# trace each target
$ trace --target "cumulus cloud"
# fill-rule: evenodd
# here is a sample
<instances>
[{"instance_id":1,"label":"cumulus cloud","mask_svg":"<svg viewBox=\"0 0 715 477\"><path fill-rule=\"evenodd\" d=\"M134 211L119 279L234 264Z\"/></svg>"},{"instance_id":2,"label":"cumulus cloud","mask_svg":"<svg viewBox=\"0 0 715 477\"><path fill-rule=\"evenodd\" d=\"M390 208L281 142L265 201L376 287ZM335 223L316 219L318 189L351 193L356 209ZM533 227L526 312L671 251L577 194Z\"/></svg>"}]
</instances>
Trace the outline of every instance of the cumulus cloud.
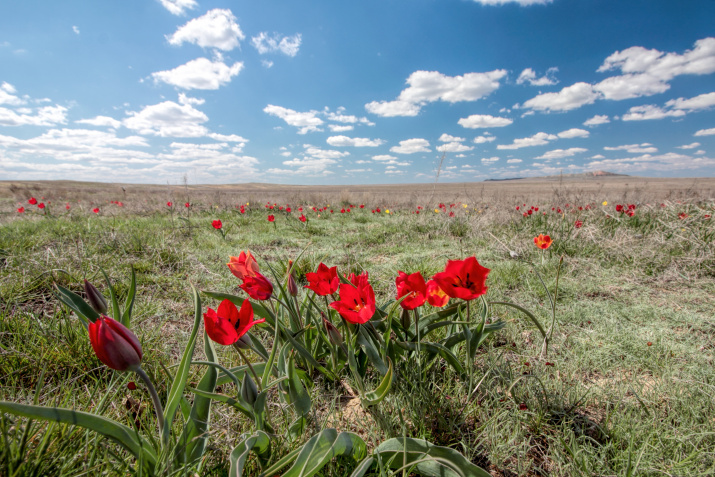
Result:
<instances>
[{"instance_id":1,"label":"cumulus cloud","mask_svg":"<svg viewBox=\"0 0 715 477\"><path fill-rule=\"evenodd\" d=\"M666 107L678 110L682 110L690 112L709 109L715 106L715 92L703 94L688 99L680 98L670 100L665 103Z\"/></svg>"},{"instance_id":2,"label":"cumulus cloud","mask_svg":"<svg viewBox=\"0 0 715 477\"><path fill-rule=\"evenodd\" d=\"M186 10L190 10L196 8L197 4L195 0L159 0L162 5L171 13L175 15L185 15Z\"/></svg>"},{"instance_id":3,"label":"cumulus cloud","mask_svg":"<svg viewBox=\"0 0 715 477\"><path fill-rule=\"evenodd\" d=\"M233 77L239 74L243 67L243 62L235 62L231 67L219 60L213 61L202 57L191 61L174 69L152 73L152 76L155 82L162 82L173 85L180 88L187 89L215 90L230 82Z\"/></svg>"},{"instance_id":4,"label":"cumulus cloud","mask_svg":"<svg viewBox=\"0 0 715 477\"><path fill-rule=\"evenodd\" d=\"M475 137L473 141L474 143L478 144L482 144L490 142L492 142L497 139L496 138L495 136L485 134L485 135Z\"/></svg>"},{"instance_id":5,"label":"cumulus cloud","mask_svg":"<svg viewBox=\"0 0 715 477\"><path fill-rule=\"evenodd\" d=\"M685 170L696 170L715 166L715 159L704 157L693 157L688 155L675 153L665 153L667 154L657 155L646 154L635 157L612 159L602 159L588 163L586 167L591 170L607 170L622 173L649 172L655 171L668 172L677 172Z\"/></svg>"},{"instance_id":6,"label":"cumulus cloud","mask_svg":"<svg viewBox=\"0 0 715 477\"><path fill-rule=\"evenodd\" d=\"M698 142L693 142L693 143L686 145L680 146L677 148L684 149L694 149L700 146L701 144Z\"/></svg>"},{"instance_id":7,"label":"cumulus cloud","mask_svg":"<svg viewBox=\"0 0 715 477\"><path fill-rule=\"evenodd\" d=\"M532 136L531 137L515 139L512 144L508 145L498 145L496 149L505 150L510 150L542 145L548 144L550 141L558 139L558 136L552 134L548 134L543 132L539 132Z\"/></svg>"},{"instance_id":8,"label":"cumulus cloud","mask_svg":"<svg viewBox=\"0 0 715 477\"><path fill-rule=\"evenodd\" d=\"M654 153L659 150L650 143L644 143L640 144L623 145L614 147L604 147L604 150L613 151L617 151L624 150L629 153Z\"/></svg>"},{"instance_id":9,"label":"cumulus cloud","mask_svg":"<svg viewBox=\"0 0 715 477\"><path fill-rule=\"evenodd\" d=\"M317 147L309 145L306 145L304 154L308 156L312 157L316 159L339 159L350 155L350 152L345 152L334 150L327 150Z\"/></svg>"},{"instance_id":10,"label":"cumulus cloud","mask_svg":"<svg viewBox=\"0 0 715 477\"><path fill-rule=\"evenodd\" d=\"M328 127L329 128L331 132L344 132L354 130L354 126L352 125L343 125L329 124Z\"/></svg>"},{"instance_id":11,"label":"cumulus cloud","mask_svg":"<svg viewBox=\"0 0 715 477\"><path fill-rule=\"evenodd\" d=\"M544 86L557 84L559 82L554 78L554 74L559 71L557 67L552 67L547 70L545 75L540 78L538 78L535 72L532 68L527 68L523 70L517 79L516 83L521 84L528 83L533 86Z\"/></svg>"},{"instance_id":12,"label":"cumulus cloud","mask_svg":"<svg viewBox=\"0 0 715 477\"><path fill-rule=\"evenodd\" d=\"M397 157L389 155L374 155L376 156L372 156L372 159L376 161L396 161Z\"/></svg>"},{"instance_id":13,"label":"cumulus cloud","mask_svg":"<svg viewBox=\"0 0 715 477\"><path fill-rule=\"evenodd\" d=\"M464 145L459 142L455 141L441 145L435 148L440 152L453 152L453 153L470 151L474 149L474 147Z\"/></svg>"},{"instance_id":14,"label":"cumulus cloud","mask_svg":"<svg viewBox=\"0 0 715 477\"><path fill-rule=\"evenodd\" d=\"M541 94L525 102L521 107L548 112L557 111L561 112L576 109L584 105L590 104L594 103L599 96L599 93L595 91L592 85L584 82L579 82L564 88L561 91Z\"/></svg>"},{"instance_id":15,"label":"cumulus cloud","mask_svg":"<svg viewBox=\"0 0 715 477\"><path fill-rule=\"evenodd\" d=\"M500 158L496 156L492 157L486 158L481 158L481 162L486 165L491 165L500 160Z\"/></svg>"},{"instance_id":16,"label":"cumulus cloud","mask_svg":"<svg viewBox=\"0 0 715 477\"><path fill-rule=\"evenodd\" d=\"M563 139L572 138L584 138L589 137L590 133L586 130L577 128L572 128L558 133L558 137Z\"/></svg>"},{"instance_id":17,"label":"cumulus cloud","mask_svg":"<svg viewBox=\"0 0 715 477\"><path fill-rule=\"evenodd\" d=\"M568 149L557 149L547 152L541 156L536 157L535 159L544 159L548 160L559 159L573 156L579 153L587 152L587 149L583 148L570 148Z\"/></svg>"},{"instance_id":18,"label":"cumulus cloud","mask_svg":"<svg viewBox=\"0 0 715 477\"><path fill-rule=\"evenodd\" d=\"M624 114L621 119L625 121L651 120L662 119L668 117L681 117L687 114L681 110L665 110L655 105L643 105L641 106L635 106L630 108L628 113Z\"/></svg>"},{"instance_id":19,"label":"cumulus cloud","mask_svg":"<svg viewBox=\"0 0 715 477\"><path fill-rule=\"evenodd\" d=\"M279 106L273 105L268 105L262 110L266 113L277 117L284 120L289 125L299 128L298 134L305 134L308 132L312 132L321 131L320 127L323 123L323 120L317 117L319 111L300 112Z\"/></svg>"},{"instance_id":20,"label":"cumulus cloud","mask_svg":"<svg viewBox=\"0 0 715 477\"><path fill-rule=\"evenodd\" d=\"M608 115L596 115L591 118L587 120L583 123L583 125L588 126L594 126L602 124L605 124L610 122Z\"/></svg>"},{"instance_id":21,"label":"cumulus cloud","mask_svg":"<svg viewBox=\"0 0 715 477\"><path fill-rule=\"evenodd\" d=\"M495 70L487 73L468 73L461 76L448 76L436 71L416 71L411 74L406 81L409 86L403 90L395 101L374 101L365 105L366 111L381 116L416 116L422 107L428 103L438 101L443 101L451 103L477 100L488 95L499 87L499 82L506 74L506 70Z\"/></svg>"},{"instance_id":22,"label":"cumulus cloud","mask_svg":"<svg viewBox=\"0 0 715 477\"><path fill-rule=\"evenodd\" d=\"M413 139L404 140L399 142L399 146L393 146L390 150L391 152L401 154L410 154L422 152L432 152L429 148L430 144L426 139L418 138L411 138Z\"/></svg>"},{"instance_id":23,"label":"cumulus cloud","mask_svg":"<svg viewBox=\"0 0 715 477\"><path fill-rule=\"evenodd\" d=\"M76 26L72 26L72 29L75 34L79 35L80 33L80 31L78 27Z\"/></svg>"},{"instance_id":24,"label":"cumulus cloud","mask_svg":"<svg viewBox=\"0 0 715 477\"><path fill-rule=\"evenodd\" d=\"M0 106L0 126L22 126L26 125L43 126L51 126L59 124L64 124L68 121L66 120L67 107L56 105L52 106L41 107L34 111L29 108L23 108L17 112Z\"/></svg>"},{"instance_id":25,"label":"cumulus cloud","mask_svg":"<svg viewBox=\"0 0 715 477\"><path fill-rule=\"evenodd\" d=\"M123 122L124 126L143 135L153 135L163 137L199 137L204 136L209 132L203 125L208 119L207 115L188 104L181 105L171 101L166 101L161 103L148 106L137 112L127 112L128 116Z\"/></svg>"},{"instance_id":26,"label":"cumulus cloud","mask_svg":"<svg viewBox=\"0 0 715 477\"><path fill-rule=\"evenodd\" d=\"M7 104L13 106L17 106L21 105L26 104L26 100L22 99L15 95L17 92L13 85L6 82L3 82L0 86L0 104Z\"/></svg>"},{"instance_id":27,"label":"cumulus cloud","mask_svg":"<svg viewBox=\"0 0 715 477\"><path fill-rule=\"evenodd\" d=\"M443 133L438 140L441 142L461 142L465 141L465 138L458 137L452 136L446 133Z\"/></svg>"},{"instance_id":28,"label":"cumulus cloud","mask_svg":"<svg viewBox=\"0 0 715 477\"><path fill-rule=\"evenodd\" d=\"M172 45L178 46L184 43L192 43L205 48L215 48L226 51L229 51L239 46L239 42L246 38L238 24L236 18L230 10L226 9L212 9L202 16L191 20L184 25L180 27L171 35L166 37L169 43Z\"/></svg>"},{"instance_id":29,"label":"cumulus cloud","mask_svg":"<svg viewBox=\"0 0 715 477\"><path fill-rule=\"evenodd\" d=\"M349 146L356 147L376 147L382 145L385 141L381 139L357 138L352 138L345 136L339 135L341 136L332 136L327 138L326 142L331 145L337 147L345 147Z\"/></svg>"},{"instance_id":30,"label":"cumulus cloud","mask_svg":"<svg viewBox=\"0 0 715 477\"><path fill-rule=\"evenodd\" d=\"M715 135L715 128L711 128L707 129L702 129L697 131L694 135L695 136L706 136Z\"/></svg>"},{"instance_id":31,"label":"cumulus cloud","mask_svg":"<svg viewBox=\"0 0 715 477\"><path fill-rule=\"evenodd\" d=\"M281 53L294 58L297 54L301 45L302 37L300 33L290 36L282 36L277 33L270 34L266 32L261 32L256 36L252 37L251 42L258 52L259 54L276 53Z\"/></svg>"},{"instance_id":32,"label":"cumulus cloud","mask_svg":"<svg viewBox=\"0 0 715 477\"><path fill-rule=\"evenodd\" d=\"M119 128L122 124L121 122L113 118L106 116L96 116L95 118L78 120L74 122L81 124L85 124L102 127L109 127L115 129Z\"/></svg>"},{"instance_id":33,"label":"cumulus cloud","mask_svg":"<svg viewBox=\"0 0 715 477\"><path fill-rule=\"evenodd\" d=\"M524 162L520 159L516 158L511 158L513 159L508 159L507 162L509 164L514 164L520 163Z\"/></svg>"},{"instance_id":34,"label":"cumulus cloud","mask_svg":"<svg viewBox=\"0 0 715 477\"><path fill-rule=\"evenodd\" d=\"M489 115L471 115L466 118L461 118L458 120L458 124L465 128L475 129L482 128L504 127L513 123L512 119L500 117L496 117Z\"/></svg>"}]
</instances>

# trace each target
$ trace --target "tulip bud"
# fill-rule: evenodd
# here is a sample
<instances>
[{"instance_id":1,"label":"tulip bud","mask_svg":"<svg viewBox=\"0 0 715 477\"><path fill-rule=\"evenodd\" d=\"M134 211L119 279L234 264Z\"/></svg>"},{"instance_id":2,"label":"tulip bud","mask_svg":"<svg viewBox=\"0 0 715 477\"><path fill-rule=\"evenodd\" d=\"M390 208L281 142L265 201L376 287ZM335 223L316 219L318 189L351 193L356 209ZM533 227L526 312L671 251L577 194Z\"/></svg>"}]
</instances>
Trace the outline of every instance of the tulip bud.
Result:
<instances>
[{"instance_id":1,"label":"tulip bud","mask_svg":"<svg viewBox=\"0 0 715 477\"><path fill-rule=\"evenodd\" d=\"M247 334L243 334L235 343L234 341L233 346L239 349L244 350L250 349L252 345L252 341L249 335Z\"/></svg>"},{"instance_id":2,"label":"tulip bud","mask_svg":"<svg viewBox=\"0 0 715 477\"><path fill-rule=\"evenodd\" d=\"M292 274L292 267L293 263L291 259L288 268L288 276L287 287L288 291L291 296L296 297L298 293L298 288L294 278Z\"/></svg>"},{"instance_id":3,"label":"tulip bud","mask_svg":"<svg viewBox=\"0 0 715 477\"><path fill-rule=\"evenodd\" d=\"M329 321L323 317L324 324L330 341L333 345L339 346L343 346L343 340L341 335L337 328Z\"/></svg>"},{"instance_id":4,"label":"tulip bud","mask_svg":"<svg viewBox=\"0 0 715 477\"><path fill-rule=\"evenodd\" d=\"M127 328L122 324L102 314L96 321L89 324L88 329L91 344L97 357L107 366L118 371L130 370L135 371L140 367L142 356L142 349L138 338Z\"/></svg>"},{"instance_id":5,"label":"tulip bud","mask_svg":"<svg viewBox=\"0 0 715 477\"><path fill-rule=\"evenodd\" d=\"M405 309L404 308L401 314L401 324L403 328L403 329L407 330L410 328L411 324L411 318L409 310Z\"/></svg>"},{"instance_id":6,"label":"tulip bud","mask_svg":"<svg viewBox=\"0 0 715 477\"><path fill-rule=\"evenodd\" d=\"M108 309L107 303L104 297L100 291L93 285L85 279L84 282L84 290L90 305L97 313L102 314L106 314Z\"/></svg>"},{"instance_id":7,"label":"tulip bud","mask_svg":"<svg viewBox=\"0 0 715 477\"><path fill-rule=\"evenodd\" d=\"M258 395L258 391L256 385L249 375L249 373L245 371L244 377L241 388L241 395L244 401L248 402L252 407L256 400Z\"/></svg>"}]
</instances>

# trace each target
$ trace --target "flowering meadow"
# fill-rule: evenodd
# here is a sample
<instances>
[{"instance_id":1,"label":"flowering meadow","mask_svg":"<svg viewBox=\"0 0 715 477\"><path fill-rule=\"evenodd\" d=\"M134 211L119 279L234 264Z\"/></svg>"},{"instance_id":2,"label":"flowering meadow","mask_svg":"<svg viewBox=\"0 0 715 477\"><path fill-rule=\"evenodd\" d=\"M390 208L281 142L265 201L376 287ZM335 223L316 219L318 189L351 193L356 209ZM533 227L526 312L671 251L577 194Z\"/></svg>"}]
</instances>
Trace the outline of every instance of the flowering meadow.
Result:
<instances>
[{"instance_id":1,"label":"flowering meadow","mask_svg":"<svg viewBox=\"0 0 715 477\"><path fill-rule=\"evenodd\" d=\"M73 197L54 198L31 192L2 203L0 250L0 475L422 476L605 475L715 475L715 231L713 198L640 197L612 194L476 200L471 196L415 197L403 202L363 196L264 198L225 195L218 200L179 194L151 202L121 195L100 201Z\"/></svg>"}]
</instances>

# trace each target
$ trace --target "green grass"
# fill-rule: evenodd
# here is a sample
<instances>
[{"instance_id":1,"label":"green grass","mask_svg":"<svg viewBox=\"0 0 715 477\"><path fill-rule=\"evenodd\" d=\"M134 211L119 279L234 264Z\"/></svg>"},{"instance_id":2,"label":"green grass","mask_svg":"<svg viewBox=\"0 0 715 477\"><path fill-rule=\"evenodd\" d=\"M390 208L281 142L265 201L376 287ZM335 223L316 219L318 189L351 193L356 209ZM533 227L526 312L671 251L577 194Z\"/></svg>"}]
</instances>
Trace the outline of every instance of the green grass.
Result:
<instances>
[{"instance_id":1,"label":"green grass","mask_svg":"<svg viewBox=\"0 0 715 477\"><path fill-rule=\"evenodd\" d=\"M346 215L309 212L307 225L278 212L275 226L267 222L264 210L254 210L243 216L231 209L194 213L189 222L157 212L108 217L73 214L64 218L19 217L3 223L0 238L0 354L0 400L62 406L98 413L132 425L136 418L125 405L130 397L144 406L139 422L152 426L149 397L125 387L130 376L109 370L97 360L80 323L52 294L53 280L79 293L83 277L102 287L101 266L116 284L120 302L126 294L130 267L136 269L138 288L132 327L143 342L145 370L156 379L161 396L170 384L163 369L178 362L192 322L190 288L235 293L238 284L225 265L229 256L250 249L263 267L268 263L279 269L305 249L295 268L300 286L321 261L344 273L368 271L379 302L394 298L397 270L429 276L442 270L447 260L474 256L490 270L488 300L517 302L533 312L546 327L551 321L548 297L538 275L553 294L559 257L565 256L559 283L556 327L548 356L542 357L540 333L516 310L494 306L490 319L506 319L508 326L490 338L475 360L477 381L483 379L472 401L467 401L466 383L440 361L420 380L417 370L406 369L377 410L349 409L339 400L344 390L317 377L311 390L314 407L310 428L335 427L356 432L371 446L395 436L408 435L455 448L475 463L499 475L715 475L715 377L714 356L715 264L714 225L702 216L713 212L712 202L639 208L635 217L607 216L602 207L571 214L523 217L511 208L493 206L483 213L461 207L454 218L428 210L417 216L404 209L376 215L360 209ZM123 475L130 471L121 450L83 430L4 416L0 422L0 475ZM230 450L253 425L224 406L216 404L205 474L226 475ZM297 440L278 439L274 461L305 442L312 432ZM538 233L550 233L555 242L542 259L532 240ZM337 461L324 469L324 476L349 474L350 460ZM218 349L222 365L239 365L238 357L230 349ZM225 241L210 225L220 217L227 232ZM585 222L582 229L572 227L577 216ZM201 369L194 369L191 380L197 381ZM205 307L219 304L205 298ZM686 209L690 217L677 218Z\"/></svg>"}]
</instances>

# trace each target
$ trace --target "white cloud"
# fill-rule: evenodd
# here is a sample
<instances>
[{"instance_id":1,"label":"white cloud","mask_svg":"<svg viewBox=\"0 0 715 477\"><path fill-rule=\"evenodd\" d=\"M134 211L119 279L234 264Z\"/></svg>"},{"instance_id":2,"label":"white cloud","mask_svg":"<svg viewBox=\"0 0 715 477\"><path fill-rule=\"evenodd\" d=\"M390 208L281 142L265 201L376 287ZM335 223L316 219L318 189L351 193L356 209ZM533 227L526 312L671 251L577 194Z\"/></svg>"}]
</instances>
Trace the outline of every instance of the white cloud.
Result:
<instances>
[{"instance_id":1,"label":"white cloud","mask_svg":"<svg viewBox=\"0 0 715 477\"><path fill-rule=\"evenodd\" d=\"M557 149L547 152L541 156L536 157L535 159L544 159L548 160L559 159L573 156L579 153L585 152L588 150L584 148L571 148L567 149Z\"/></svg>"},{"instance_id":2,"label":"white cloud","mask_svg":"<svg viewBox=\"0 0 715 477\"><path fill-rule=\"evenodd\" d=\"M274 64L274 62L269 60L263 59L262 58L261 63L265 68L271 68Z\"/></svg>"},{"instance_id":3,"label":"white cloud","mask_svg":"<svg viewBox=\"0 0 715 477\"><path fill-rule=\"evenodd\" d=\"M259 54L274 53L279 52L291 57L295 57L299 50L301 44L302 38L301 34L297 34L290 36L284 36L282 37L276 33L270 34L266 32L262 32L251 39L251 43L255 47Z\"/></svg>"},{"instance_id":4,"label":"white cloud","mask_svg":"<svg viewBox=\"0 0 715 477\"><path fill-rule=\"evenodd\" d=\"M354 130L354 126L352 125L343 125L329 124L328 127L329 128L331 132L344 132Z\"/></svg>"},{"instance_id":5,"label":"white cloud","mask_svg":"<svg viewBox=\"0 0 715 477\"><path fill-rule=\"evenodd\" d=\"M443 133L438 140L441 142L461 142L465 141L465 138L458 137L452 136L446 133Z\"/></svg>"},{"instance_id":6,"label":"white cloud","mask_svg":"<svg viewBox=\"0 0 715 477\"><path fill-rule=\"evenodd\" d=\"M164 7L171 13L175 15L181 15L185 14L185 10L188 10L196 8L197 4L195 0L159 0Z\"/></svg>"},{"instance_id":7,"label":"white cloud","mask_svg":"<svg viewBox=\"0 0 715 477\"><path fill-rule=\"evenodd\" d=\"M212 62L206 58L201 57L191 61L174 69L152 73L152 76L155 82L159 81L185 89L215 90L224 85L230 82L233 77L239 74L243 67L243 62L236 62L230 67L221 61Z\"/></svg>"},{"instance_id":8,"label":"white cloud","mask_svg":"<svg viewBox=\"0 0 715 477\"><path fill-rule=\"evenodd\" d=\"M216 133L209 133L205 136L217 141L228 142L241 143L245 143L249 140L237 135L233 134L227 135Z\"/></svg>"},{"instance_id":9,"label":"white cloud","mask_svg":"<svg viewBox=\"0 0 715 477\"><path fill-rule=\"evenodd\" d=\"M641 106L635 106L630 108L628 113L624 114L621 119L625 121L652 120L661 119L667 117L681 117L687 114L681 110L665 110L655 105L643 105Z\"/></svg>"},{"instance_id":10,"label":"white cloud","mask_svg":"<svg viewBox=\"0 0 715 477\"><path fill-rule=\"evenodd\" d=\"M326 142L332 146L339 147L345 147L349 146L356 147L376 147L381 145L386 141L379 139L357 138L352 138L345 136L332 136L327 138Z\"/></svg>"},{"instance_id":11,"label":"white cloud","mask_svg":"<svg viewBox=\"0 0 715 477\"><path fill-rule=\"evenodd\" d=\"M708 109L715 106L715 92L710 92L712 93L702 94L688 99L682 98L672 99L665 103L666 106L677 110L684 110L689 112Z\"/></svg>"},{"instance_id":12,"label":"white cloud","mask_svg":"<svg viewBox=\"0 0 715 477\"><path fill-rule=\"evenodd\" d=\"M482 158L481 161L484 164L489 165L494 164L494 163L499 161L500 159L499 157L495 156L494 157L486 158Z\"/></svg>"},{"instance_id":13,"label":"white cloud","mask_svg":"<svg viewBox=\"0 0 715 477\"><path fill-rule=\"evenodd\" d=\"M400 141L399 146L394 146L389 150L394 153L405 154L410 154L422 152L432 152L429 148L430 144L426 139L418 138L411 139Z\"/></svg>"},{"instance_id":14,"label":"white cloud","mask_svg":"<svg viewBox=\"0 0 715 477\"><path fill-rule=\"evenodd\" d=\"M525 102L521 107L542 111L567 111L575 109L587 104L592 104L598 99L599 95L589 83L579 82L564 88L560 92L552 93L545 93L537 96Z\"/></svg>"},{"instance_id":15,"label":"white cloud","mask_svg":"<svg viewBox=\"0 0 715 477\"><path fill-rule=\"evenodd\" d=\"M266 113L280 118L290 125L299 128L298 134L305 134L308 132L322 131L319 127L323 124L323 121L317 117L318 111L299 112L279 106L269 105L262 110Z\"/></svg>"},{"instance_id":16,"label":"white cloud","mask_svg":"<svg viewBox=\"0 0 715 477\"><path fill-rule=\"evenodd\" d=\"M490 142L492 142L497 139L496 138L495 136L489 135L481 135L483 136L478 136L474 138L473 142L477 144L482 144Z\"/></svg>"},{"instance_id":17,"label":"white cloud","mask_svg":"<svg viewBox=\"0 0 715 477\"><path fill-rule=\"evenodd\" d=\"M75 121L75 123L82 124L87 124L95 126L106 127L114 128L115 129L119 128L122 124L121 122L113 118L106 116L96 116L95 118L79 120Z\"/></svg>"},{"instance_id":18,"label":"white cloud","mask_svg":"<svg viewBox=\"0 0 715 477\"><path fill-rule=\"evenodd\" d=\"M695 136L706 136L715 135L715 128L711 128L707 129L702 129L697 131L694 135Z\"/></svg>"},{"instance_id":19,"label":"white cloud","mask_svg":"<svg viewBox=\"0 0 715 477\"><path fill-rule=\"evenodd\" d=\"M205 100L201 98L195 98L187 96L185 93L179 93L179 103L183 104L200 105L204 104Z\"/></svg>"},{"instance_id":20,"label":"white cloud","mask_svg":"<svg viewBox=\"0 0 715 477\"><path fill-rule=\"evenodd\" d=\"M416 116L424 105L431 102L442 101L452 103L464 101L474 101L488 95L499 87L499 82L506 74L506 70L496 70L484 73L467 73L461 76L448 76L436 71L418 71L412 73L406 81L409 86L401 92L397 100L393 101L374 101L365 105L366 109L370 112L381 116Z\"/></svg>"},{"instance_id":21,"label":"white cloud","mask_svg":"<svg viewBox=\"0 0 715 477\"><path fill-rule=\"evenodd\" d=\"M540 132L530 137L515 139L511 145L498 145L496 149L504 150L508 150L519 149L525 147L537 146L542 145L548 144L550 141L558 139L558 136L552 134L548 134L543 132Z\"/></svg>"},{"instance_id":22,"label":"white cloud","mask_svg":"<svg viewBox=\"0 0 715 477\"><path fill-rule=\"evenodd\" d=\"M524 162L522 160L517 158L512 158L514 159L508 159L507 162L509 164L515 164Z\"/></svg>"},{"instance_id":23,"label":"white cloud","mask_svg":"<svg viewBox=\"0 0 715 477\"><path fill-rule=\"evenodd\" d=\"M191 20L184 25L178 28L174 34L166 37L169 43L172 45L178 46L184 43L193 43L205 48L215 48L226 51L229 51L239 46L239 42L245 38L245 36L236 22L236 18L230 10L226 9L212 9L202 16Z\"/></svg>"},{"instance_id":24,"label":"white cloud","mask_svg":"<svg viewBox=\"0 0 715 477\"><path fill-rule=\"evenodd\" d=\"M489 115L479 115L475 114L468 117L459 119L458 124L465 128L475 129L480 128L485 128L502 127L507 126L513 123L512 119L500 117L496 117Z\"/></svg>"},{"instance_id":25,"label":"white cloud","mask_svg":"<svg viewBox=\"0 0 715 477\"><path fill-rule=\"evenodd\" d=\"M351 154L349 152L345 152L334 150L325 150L314 146L306 145L305 150L305 155L312 157L316 159L337 159L348 156Z\"/></svg>"},{"instance_id":26,"label":"white cloud","mask_svg":"<svg viewBox=\"0 0 715 477\"><path fill-rule=\"evenodd\" d=\"M588 126L595 126L597 125L609 123L610 121L609 117L606 115L596 115L591 118L587 120L583 123L583 125Z\"/></svg>"},{"instance_id":27,"label":"white cloud","mask_svg":"<svg viewBox=\"0 0 715 477\"><path fill-rule=\"evenodd\" d=\"M701 144L698 142L693 142L693 143L686 145L680 146L677 148L684 149L694 149L700 146Z\"/></svg>"},{"instance_id":28,"label":"white cloud","mask_svg":"<svg viewBox=\"0 0 715 477\"><path fill-rule=\"evenodd\" d=\"M584 138L589 137L590 133L587 130L575 128L572 128L558 133L558 137L563 139L572 138Z\"/></svg>"},{"instance_id":29,"label":"white cloud","mask_svg":"<svg viewBox=\"0 0 715 477\"><path fill-rule=\"evenodd\" d=\"M465 145L455 141L456 142L451 142L441 145L435 148L440 152L461 152L470 151L474 149L474 147Z\"/></svg>"},{"instance_id":30,"label":"white cloud","mask_svg":"<svg viewBox=\"0 0 715 477\"><path fill-rule=\"evenodd\" d=\"M52 126L58 124L65 124L67 121L66 116L67 108L58 105L39 108L34 112L28 108L18 112L0 106L0 126L22 126L26 125L43 126Z\"/></svg>"},{"instance_id":31,"label":"white cloud","mask_svg":"<svg viewBox=\"0 0 715 477\"><path fill-rule=\"evenodd\" d=\"M376 156L372 156L372 159L376 161L396 161L397 157L389 155L374 155Z\"/></svg>"},{"instance_id":32,"label":"white cloud","mask_svg":"<svg viewBox=\"0 0 715 477\"><path fill-rule=\"evenodd\" d=\"M674 153L669 153L655 156L649 154L645 154L637 157L613 159L604 159L588 163L586 167L591 170L607 170L619 173L650 172L654 171L669 172L677 172L685 170L695 170L715 166L715 159L703 157L695 158L687 155Z\"/></svg>"},{"instance_id":33,"label":"white cloud","mask_svg":"<svg viewBox=\"0 0 715 477\"><path fill-rule=\"evenodd\" d=\"M650 143L644 143L640 144L623 145L614 147L604 147L604 150L613 151L625 150L626 152L633 153L654 153L659 150Z\"/></svg>"},{"instance_id":34,"label":"white cloud","mask_svg":"<svg viewBox=\"0 0 715 477\"><path fill-rule=\"evenodd\" d=\"M554 0L472 0L483 5L492 6L498 6L510 3L515 3L521 6L541 5L545 5L550 3Z\"/></svg>"},{"instance_id":35,"label":"white cloud","mask_svg":"<svg viewBox=\"0 0 715 477\"><path fill-rule=\"evenodd\" d=\"M553 67L548 69L545 75L541 78L537 78L537 76L533 69L529 68L524 69L521 73L517 79L516 84L522 84L527 82L533 86L544 86L557 84L558 80L555 79L553 75L558 71L559 68Z\"/></svg>"},{"instance_id":36,"label":"white cloud","mask_svg":"<svg viewBox=\"0 0 715 477\"><path fill-rule=\"evenodd\" d=\"M124 126L145 135L154 135L164 137L199 137L204 136L209 132L202 124L208 121L208 117L202 112L196 109L190 104L181 105L171 101L166 101L155 105L151 105L138 112L127 112L129 116L123 122Z\"/></svg>"},{"instance_id":37,"label":"white cloud","mask_svg":"<svg viewBox=\"0 0 715 477\"><path fill-rule=\"evenodd\" d=\"M72 26L72 29L75 34L79 35L80 33L80 31L78 27L76 26Z\"/></svg>"}]
</instances>

